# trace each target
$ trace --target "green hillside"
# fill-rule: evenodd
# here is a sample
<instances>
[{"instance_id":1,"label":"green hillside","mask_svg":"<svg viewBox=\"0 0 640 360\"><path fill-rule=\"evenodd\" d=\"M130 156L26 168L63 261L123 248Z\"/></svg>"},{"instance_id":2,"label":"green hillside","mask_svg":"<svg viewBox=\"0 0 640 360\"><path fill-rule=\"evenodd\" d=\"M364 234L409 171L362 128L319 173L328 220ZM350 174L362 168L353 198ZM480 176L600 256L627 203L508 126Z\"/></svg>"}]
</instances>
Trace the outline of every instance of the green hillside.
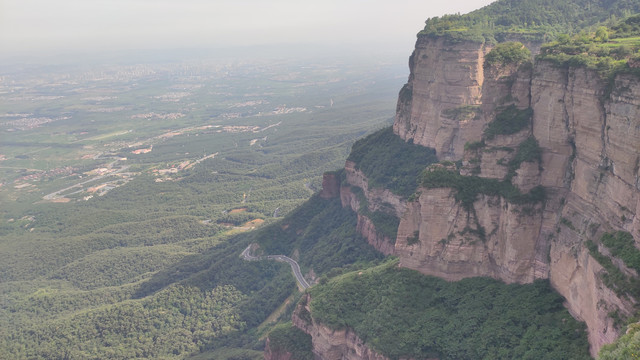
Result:
<instances>
[{"instance_id":1,"label":"green hillside","mask_svg":"<svg viewBox=\"0 0 640 360\"><path fill-rule=\"evenodd\" d=\"M550 0L501 0L475 11L462 15L448 15L428 19L424 28L419 34L431 36L444 36L452 40L465 40L499 42L507 41L514 38L539 42L551 41L561 34L575 34L581 31L595 31L597 26L616 24L618 20L640 12L640 3L633 0L611 0L605 1L583 0L560 1Z\"/></svg>"}]
</instances>

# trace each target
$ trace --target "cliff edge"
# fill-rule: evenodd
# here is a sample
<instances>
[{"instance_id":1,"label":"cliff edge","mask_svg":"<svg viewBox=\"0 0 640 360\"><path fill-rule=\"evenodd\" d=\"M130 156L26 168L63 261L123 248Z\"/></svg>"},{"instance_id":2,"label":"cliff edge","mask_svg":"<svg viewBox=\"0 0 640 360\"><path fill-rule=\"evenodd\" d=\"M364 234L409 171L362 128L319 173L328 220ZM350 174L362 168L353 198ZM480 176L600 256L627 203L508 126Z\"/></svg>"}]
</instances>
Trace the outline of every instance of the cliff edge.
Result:
<instances>
[{"instance_id":1,"label":"cliff edge","mask_svg":"<svg viewBox=\"0 0 640 360\"><path fill-rule=\"evenodd\" d=\"M493 53L507 46L529 50L519 42L494 46L470 41L450 42L443 38L420 36L410 60L410 81L400 90L393 133L408 143L435 149L439 163L430 165L418 180L420 185L411 196L399 196L383 186L372 186L355 162L347 162L341 193L343 204L359 212L359 231L381 252L398 256L401 266L453 281L478 276L488 276L510 283L530 283L537 279L549 279L554 288L566 298L566 306L575 317L587 324L592 354L596 354L602 345L613 342L621 331L621 320L634 314L637 294L626 293L605 278L614 276L597 259L601 253L610 258L617 268L631 279L638 275L599 243L602 235L620 231L631 234L633 239L640 239L640 221L636 215L640 207L640 99L640 80L636 75L622 72L606 78L596 69L557 63L544 57L515 60L488 61ZM381 236L362 211L362 198L371 210L378 208L400 219L394 241ZM588 242L596 244L596 253L587 246ZM359 198L353 188L363 190Z\"/></svg>"}]
</instances>

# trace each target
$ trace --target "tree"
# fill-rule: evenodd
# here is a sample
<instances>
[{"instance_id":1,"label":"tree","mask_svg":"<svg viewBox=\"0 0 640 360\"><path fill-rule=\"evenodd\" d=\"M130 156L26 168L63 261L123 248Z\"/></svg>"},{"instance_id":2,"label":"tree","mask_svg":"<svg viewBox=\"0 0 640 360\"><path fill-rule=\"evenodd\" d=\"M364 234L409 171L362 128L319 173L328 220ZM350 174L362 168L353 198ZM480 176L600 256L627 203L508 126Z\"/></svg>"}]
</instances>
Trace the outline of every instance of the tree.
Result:
<instances>
[{"instance_id":1,"label":"tree","mask_svg":"<svg viewBox=\"0 0 640 360\"><path fill-rule=\"evenodd\" d=\"M598 28L595 34L595 37L596 41L603 42L607 42L609 39L608 29L606 27L602 26Z\"/></svg>"}]
</instances>

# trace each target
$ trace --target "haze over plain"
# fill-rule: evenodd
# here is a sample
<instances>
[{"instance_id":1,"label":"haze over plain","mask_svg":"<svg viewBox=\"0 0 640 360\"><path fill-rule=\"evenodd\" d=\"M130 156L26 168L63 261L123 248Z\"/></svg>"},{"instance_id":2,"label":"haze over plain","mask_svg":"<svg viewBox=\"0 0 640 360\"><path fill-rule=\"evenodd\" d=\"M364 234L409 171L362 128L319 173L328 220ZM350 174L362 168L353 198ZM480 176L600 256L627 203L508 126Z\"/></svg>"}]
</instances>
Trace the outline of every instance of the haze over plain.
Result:
<instances>
[{"instance_id":1,"label":"haze over plain","mask_svg":"<svg viewBox=\"0 0 640 360\"><path fill-rule=\"evenodd\" d=\"M452 0L445 3L414 0L389 1L339 0L317 1L274 0L270 1L246 0L221 0L215 1L193 0L89 0L64 0L53 2L45 0L2 0L0 7L0 58L23 56L45 59L53 53L89 53L98 51L159 50L181 48L211 48L266 45L315 44L332 47L386 47L409 54L416 38L407 35L419 31L427 18L448 13L467 12L489 4L492 0Z\"/></svg>"}]
</instances>

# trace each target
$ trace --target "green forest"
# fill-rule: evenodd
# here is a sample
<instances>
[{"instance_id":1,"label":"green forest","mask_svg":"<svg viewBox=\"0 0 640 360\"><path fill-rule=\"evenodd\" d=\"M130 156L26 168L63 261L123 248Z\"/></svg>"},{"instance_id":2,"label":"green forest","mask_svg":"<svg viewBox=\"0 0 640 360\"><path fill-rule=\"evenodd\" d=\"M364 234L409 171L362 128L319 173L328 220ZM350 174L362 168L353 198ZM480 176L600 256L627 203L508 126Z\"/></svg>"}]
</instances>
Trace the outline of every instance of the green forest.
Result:
<instances>
[{"instance_id":1,"label":"green forest","mask_svg":"<svg viewBox=\"0 0 640 360\"><path fill-rule=\"evenodd\" d=\"M493 279L473 278L450 283L438 278L425 276L413 270L398 268L396 260L390 260L384 264L361 271L348 273L335 278L325 284L313 288L310 292L312 300L310 304L313 318L333 329L351 328L371 347L392 359L406 358L477 359L590 359L584 324L575 321L562 305L563 299L552 291L548 281L538 281L529 285L506 285Z\"/></svg>"},{"instance_id":2,"label":"green forest","mask_svg":"<svg viewBox=\"0 0 640 360\"><path fill-rule=\"evenodd\" d=\"M623 19L640 12L640 4L633 0L592 1L586 0L556 1L552 0L501 0L467 14L462 15L458 14L429 18L420 34L433 37L438 36L444 37L452 41L503 42L516 36L522 40L528 40L536 42L546 42L551 41L562 34L576 34L584 30L594 32L597 27L617 24L619 19Z\"/></svg>"}]
</instances>

